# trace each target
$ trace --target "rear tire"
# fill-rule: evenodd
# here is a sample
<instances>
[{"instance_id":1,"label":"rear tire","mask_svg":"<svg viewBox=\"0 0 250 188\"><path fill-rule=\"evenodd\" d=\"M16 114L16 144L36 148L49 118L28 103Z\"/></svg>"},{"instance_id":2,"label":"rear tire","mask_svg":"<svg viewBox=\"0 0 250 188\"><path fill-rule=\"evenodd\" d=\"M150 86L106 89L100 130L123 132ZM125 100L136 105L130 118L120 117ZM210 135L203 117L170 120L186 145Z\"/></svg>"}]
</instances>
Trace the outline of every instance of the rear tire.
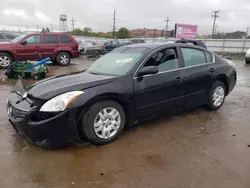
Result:
<instances>
[{"instance_id":1,"label":"rear tire","mask_svg":"<svg viewBox=\"0 0 250 188\"><path fill-rule=\"evenodd\" d=\"M111 142L115 140L121 133L123 131L126 119L125 113L121 105L113 101L104 101L95 104L88 109L84 114L82 118L81 125L82 130L84 134L89 141L94 144L103 145Z\"/></svg>"},{"instance_id":2,"label":"rear tire","mask_svg":"<svg viewBox=\"0 0 250 188\"><path fill-rule=\"evenodd\" d=\"M101 54L101 52L97 50L96 51L95 50L93 54L94 58L100 58Z\"/></svg>"},{"instance_id":3,"label":"rear tire","mask_svg":"<svg viewBox=\"0 0 250 188\"><path fill-rule=\"evenodd\" d=\"M216 111L216 110L220 109L224 102L226 94L226 88L224 83L220 81L216 81L212 86L211 90L210 88L208 103L208 109L212 111Z\"/></svg>"},{"instance_id":4,"label":"rear tire","mask_svg":"<svg viewBox=\"0 0 250 188\"><path fill-rule=\"evenodd\" d=\"M250 64L250 60L245 60L246 65L247 64Z\"/></svg>"},{"instance_id":5,"label":"rear tire","mask_svg":"<svg viewBox=\"0 0 250 188\"><path fill-rule=\"evenodd\" d=\"M12 64L13 60L12 56L9 54L4 52L0 52L0 68L6 69L7 68Z\"/></svg>"},{"instance_id":6,"label":"rear tire","mask_svg":"<svg viewBox=\"0 0 250 188\"><path fill-rule=\"evenodd\" d=\"M56 60L58 64L64 66L68 66L70 64L71 60L71 59L70 55L66 52L60 52L57 57Z\"/></svg>"}]
</instances>

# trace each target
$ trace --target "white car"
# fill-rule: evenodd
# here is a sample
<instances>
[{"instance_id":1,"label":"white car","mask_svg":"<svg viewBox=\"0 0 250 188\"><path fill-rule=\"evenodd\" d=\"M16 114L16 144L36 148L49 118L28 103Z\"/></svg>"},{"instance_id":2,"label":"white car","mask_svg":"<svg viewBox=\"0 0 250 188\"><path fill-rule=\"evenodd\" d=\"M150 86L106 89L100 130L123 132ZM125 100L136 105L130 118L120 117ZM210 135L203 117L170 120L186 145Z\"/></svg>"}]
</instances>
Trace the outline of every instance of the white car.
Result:
<instances>
[{"instance_id":1,"label":"white car","mask_svg":"<svg viewBox=\"0 0 250 188\"><path fill-rule=\"evenodd\" d=\"M245 60L246 64L250 64L250 49L248 49L248 51L246 53Z\"/></svg>"}]
</instances>

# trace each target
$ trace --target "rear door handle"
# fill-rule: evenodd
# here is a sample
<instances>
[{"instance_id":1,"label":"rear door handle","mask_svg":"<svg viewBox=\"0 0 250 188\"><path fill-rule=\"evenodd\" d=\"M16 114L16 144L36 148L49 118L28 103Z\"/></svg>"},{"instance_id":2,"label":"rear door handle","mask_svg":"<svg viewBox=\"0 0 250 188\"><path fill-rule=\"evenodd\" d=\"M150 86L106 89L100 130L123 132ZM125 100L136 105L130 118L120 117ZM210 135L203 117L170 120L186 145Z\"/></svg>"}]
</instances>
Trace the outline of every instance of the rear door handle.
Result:
<instances>
[{"instance_id":1,"label":"rear door handle","mask_svg":"<svg viewBox=\"0 0 250 188\"><path fill-rule=\"evenodd\" d=\"M181 77L177 77L175 80L176 83L181 83L182 79Z\"/></svg>"},{"instance_id":2,"label":"rear door handle","mask_svg":"<svg viewBox=\"0 0 250 188\"><path fill-rule=\"evenodd\" d=\"M212 67L209 71L210 73L214 73L215 71L214 67L213 69Z\"/></svg>"}]
</instances>

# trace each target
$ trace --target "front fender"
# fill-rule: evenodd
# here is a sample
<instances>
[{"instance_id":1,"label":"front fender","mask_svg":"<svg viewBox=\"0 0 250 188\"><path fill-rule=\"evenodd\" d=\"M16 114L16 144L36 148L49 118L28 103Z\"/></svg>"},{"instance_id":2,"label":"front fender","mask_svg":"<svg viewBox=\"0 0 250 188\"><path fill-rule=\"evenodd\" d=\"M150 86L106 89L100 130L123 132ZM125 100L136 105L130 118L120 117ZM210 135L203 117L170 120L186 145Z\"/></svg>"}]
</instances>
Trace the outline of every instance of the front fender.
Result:
<instances>
[{"instance_id":1,"label":"front fender","mask_svg":"<svg viewBox=\"0 0 250 188\"><path fill-rule=\"evenodd\" d=\"M82 110L83 110L91 106L97 102L103 101L106 100L113 100L119 103L124 109L126 113L128 121L129 126L130 125L134 124L135 119L135 108L133 100L133 94L131 93L124 94L124 87L120 86L121 87L107 87L107 85L103 85L96 88L91 88L84 90L84 93L78 97L70 104L68 108L78 108Z\"/></svg>"}]
</instances>

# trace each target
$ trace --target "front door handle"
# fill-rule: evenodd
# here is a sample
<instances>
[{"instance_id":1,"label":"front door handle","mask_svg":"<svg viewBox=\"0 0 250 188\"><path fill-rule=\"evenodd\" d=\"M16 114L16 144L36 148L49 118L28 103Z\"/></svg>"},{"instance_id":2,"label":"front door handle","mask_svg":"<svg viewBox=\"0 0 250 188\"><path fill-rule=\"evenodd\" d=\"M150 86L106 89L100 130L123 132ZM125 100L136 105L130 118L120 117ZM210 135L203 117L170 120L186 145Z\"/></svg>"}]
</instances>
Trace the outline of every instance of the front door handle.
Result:
<instances>
[{"instance_id":1,"label":"front door handle","mask_svg":"<svg viewBox=\"0 0 250 188\"><path fill-rule=\"evenodd\" d=\"M181 83L182 79L181 77L177 77L175 80L176 83Z\"/></svg>"},{"instance_id":2,"label":"front door handle","mask_svg":"<svg viewBox=\"0 0 250 188\"><path fill-rule=\"evenodd\" d=\"M215 71L215 69L214 68L210 68L209 72L212 73L216 72Z\"/></svg>"}]
</instances>

